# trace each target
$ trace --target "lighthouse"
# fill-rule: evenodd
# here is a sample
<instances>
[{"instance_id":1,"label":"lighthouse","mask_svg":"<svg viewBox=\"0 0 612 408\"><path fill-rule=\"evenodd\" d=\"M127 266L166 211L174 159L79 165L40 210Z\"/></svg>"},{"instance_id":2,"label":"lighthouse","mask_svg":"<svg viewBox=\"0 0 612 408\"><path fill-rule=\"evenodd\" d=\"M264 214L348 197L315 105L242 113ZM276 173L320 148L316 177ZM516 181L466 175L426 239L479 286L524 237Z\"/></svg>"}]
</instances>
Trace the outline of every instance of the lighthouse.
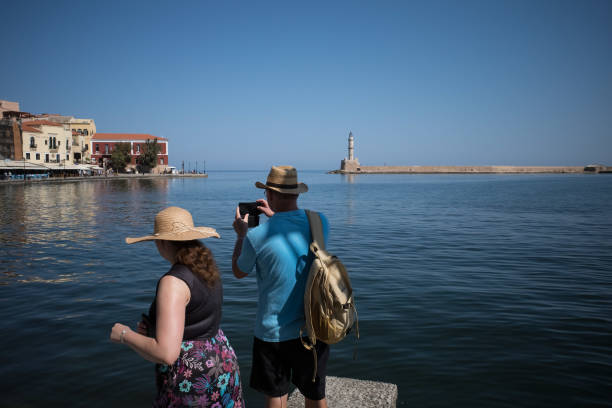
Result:
<instances>
[{"instance_id":1,"label":"lighthouse","mask_svg":"<svg viewBox=\"0 0 612 408\"><path fill-rule=\"evenodd\" d=\"M358 159L354 155L354 137L351 131L349 131L348 144L348 157L342 160L340 170L343 172L351 173L360 171L360 165Z\"/></svg>"}]
</instances>

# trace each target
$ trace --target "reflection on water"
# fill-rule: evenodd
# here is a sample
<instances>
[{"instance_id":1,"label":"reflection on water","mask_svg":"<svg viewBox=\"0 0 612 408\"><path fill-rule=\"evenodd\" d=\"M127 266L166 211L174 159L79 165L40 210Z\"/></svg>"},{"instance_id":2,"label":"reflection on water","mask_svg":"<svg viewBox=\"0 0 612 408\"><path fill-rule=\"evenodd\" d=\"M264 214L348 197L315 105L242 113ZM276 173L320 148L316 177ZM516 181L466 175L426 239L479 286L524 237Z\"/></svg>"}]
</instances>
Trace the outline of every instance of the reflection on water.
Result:
<instances>
[{"instance_id":1,"label":"reflection on water","mask_svg":"<svg viewBox=\"0 0 612 408\"><path fill-rule=\"evenodd\" d=\"M356 185L354 184L356 175L352 174L342 175L342 181L346 183L346 216L348 225L352 225L355 223L354 212L355 203L354 202Z\"/></svg>"},{"instance_id":2,"label":"reflection on water","mask_svg":"<svg viewBox=\"0 0 612 408\"><path fill-rule=\"evenodd\" d=\"M360 340L357 360L352 359L354 348L351 339L334 346L327 370L333 375L396 383L399 389L398 406L458 407L531 405L541 407L610 405L612 278L612 185L606 177L515 175L367 175L339 176L305 172L299 175L311 190L300 199L300 206L323 212L330 222L330 249L349 269L360 316ZM210 179L112 180L46 185L0 185L0 305L4 316L0 321L0 349L4 350L0 372L6 392L0 399L0 406L147 406L154 392L153 366L128 348L109 343L108 332L116 320L133 326L152 301L156 280L167 271L167 265L157 254L153 242L127 246L124 237L151 234L155 213L171 204L190 209L196 222L217 228L223 238L206 242L215 255L224 284L223 328L236 350L246 385L250 375L253 325L258 296L254 277L236 281L230 270L235 235L232 226L236 203L262 197L252 182L265 179L267 171L257 172L218 172ZM262 406L261 396L245 385L247 406Z\"/></svg>"},{"instance_id":3,"label":"reflection on water","mask_svg":"<svg viewBox=\"0 0 612 408\"><path fill-rule=\"evenodd\" d=\"M72 282L75 282L77 279L76 275L72 274L70 275L58 275L58 277L54 279L44 279L37 276L33 276L26 279L18 279L17 281L20 283L37 283L56 284Z\"/></svg>"},{"instance_id":4,"label":"reflection on water","mask_svg":"<svg viewBox=\"0 0 612 408\"><path fill-rule=\"evenodd\" d=\"M0 284L6 284L15 278L21 283L60 283L73 282L75 278L61 275L53 276L54 269L62 264L71 264L86 269L82 272L92 271L100 262L100 256L86 257L97 242L109 236L109 231L115 223L128 223L140 219L143 212L151 205L149 197L154 196L153 201L163 202L168 191L168 179L138 179L134 180L112 180L42 184L6 185L0 191L0 224L4 226L0 231L0 265L3 273L0 277Z\"/></svg>"},{"instance_id":5,"label":"reflection on water","mask_svg":"<svg viewBox=\"0 0 612 408\"><path fill-rule=\"evenodd\" d=\"M341 178L342 181L347 183L352 184L355 182L356 175L354 174L343 174L342 173Z\"/></svg>"}]
</instances>

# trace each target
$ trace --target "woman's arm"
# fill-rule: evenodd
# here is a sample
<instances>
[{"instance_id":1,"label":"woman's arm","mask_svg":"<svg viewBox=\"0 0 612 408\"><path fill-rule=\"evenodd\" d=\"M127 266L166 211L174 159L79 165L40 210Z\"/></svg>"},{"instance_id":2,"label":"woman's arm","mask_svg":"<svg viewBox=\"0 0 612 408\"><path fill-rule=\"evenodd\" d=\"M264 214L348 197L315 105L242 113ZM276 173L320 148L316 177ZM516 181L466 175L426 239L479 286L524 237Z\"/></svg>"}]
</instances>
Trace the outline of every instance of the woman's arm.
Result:
<instances>
[{"instance_id":1,"label":"woman's arm","mask_svg":"<svg viewBox=\"0 0 612 408\"><path fill-rule=\"evenodd\" d=\"M189 288L185 282L178 278L169 275L161 278L157 294L157 310L156 333L155 338L150 338L133 331L129 327L117 322L112 329L110 337L112 341L125 343L144 358L152 362L172 365L178 358L184 330L185 308L191 298Z\"/></svg>"}]
</instances>

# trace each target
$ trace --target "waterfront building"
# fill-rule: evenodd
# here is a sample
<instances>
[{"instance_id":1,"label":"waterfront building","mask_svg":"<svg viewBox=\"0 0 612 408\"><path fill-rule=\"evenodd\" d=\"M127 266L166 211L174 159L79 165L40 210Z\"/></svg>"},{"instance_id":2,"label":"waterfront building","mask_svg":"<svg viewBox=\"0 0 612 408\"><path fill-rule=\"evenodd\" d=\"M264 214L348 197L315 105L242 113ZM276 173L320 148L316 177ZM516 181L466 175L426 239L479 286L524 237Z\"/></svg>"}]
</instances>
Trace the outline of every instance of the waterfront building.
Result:
<instances>
[{"instance_id":1,"label":"waterfront building","mask_svg":"<svg viewBox=\"0 0 612 408\"><path fill-rule=\"evenodd\" d=\"M74 163L91 163L91 139L96 132L95 120L91 119L77 118L73 116L68 116L53 114L43 114L37 115L37 119L50 121L60 123L68 127L72 138L72 144L71 155Z\"/></svg>"},{"instance_id":2,"label":"waterfront building","mask_svg":"<svg viewBox=\"0 0 612 408\"><path fill-rule=\"evenodd\" d=\"M109 133L108 133L96 133L91 140L91 154L92 162L104 168L105 162L109 160L116 144L123 143L129 143L131 148L130 151L131 160L127 168L133 170L136 168L136 159L143 151L146 141L151 141L156 140L161 149L158 155L157 166L152 171L156 173L163 173L168 167L168 151L168 139L161 137L148 134Z\"/></svg>"},{"instance_id":3,"label":"waterfront building","mask_svg":"<svg viewBox=\"0 0 612 408\"><path fill-rule=\"evenodd\" d=\"M22 160L21 137L19 126L16 120L9 115L12 113L19 112L19 103L4 100L0 100L0 159Z\"/></svg>"},{"instance_id":4,"label":"waterfront building","mask_svg":"<svg viewBox=\"0 0 612 408\"><path fill-rule=\"evenodd\" d=\"M72 153L72 137L68 125L46 120L36 118L33 120L21 121L21 131L22 149L23 157L26 161L37 164L56 164L50 167L64 166L73 164Z\"/></svg>"},{"instance_id":5,"label":"waterfront building","mask_svg":"<svg viewBox=\"0 0 612 408\"><path fill-rule=\"evenodd\" d=\"M15 119L4 118L0 120L0 160L6 159L15 160L22 160L21 135L19 124Z\"/></svg>"},{"instance_id":6,"label":"waterfront building","mask_svg":"<svg viewBox=\"0 0 612 408\"><path fill-rule=\"evenodd\" d=\"M19 102L15 102L4 100L0 100L0 119L4 117L4 112L18 112L20 111Z\"/></svg>"},{"instance_id":7,"label":"waterfront building","mask_svg":"<svg viewBox=\"0 0 612 408\"><path fill-rule=\"evenodd\" d=\"M92 119L73 118L70 123L73 140L73 146L76 146L80 149L73 149L73 156L76 162L91 163L91 140L96 131L95 121Z\"/></svg>"}]
</instances>

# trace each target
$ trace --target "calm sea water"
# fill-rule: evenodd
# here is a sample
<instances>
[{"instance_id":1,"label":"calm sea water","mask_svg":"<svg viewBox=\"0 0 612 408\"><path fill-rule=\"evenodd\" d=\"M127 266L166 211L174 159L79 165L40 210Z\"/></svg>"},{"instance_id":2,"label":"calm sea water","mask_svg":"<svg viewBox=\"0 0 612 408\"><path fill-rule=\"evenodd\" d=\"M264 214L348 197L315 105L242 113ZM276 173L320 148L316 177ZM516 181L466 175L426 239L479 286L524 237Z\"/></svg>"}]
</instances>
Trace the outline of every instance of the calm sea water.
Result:
<instances>
[{"instance_id":1,"label":"calm sea water","mask_svg":"<svg viewBox=\"0 0 612 408\"><path fill-rule=\"evenodd\" d=\"M301 177L311 188L300 199L300 207L324 211L331 224L329 249L340 257L350 270L359 311L361 338L354 361L352 337L333 347L328 374L389 382L399 385L398 406L457 407L509 407L612 406L612 177L604 175L327 175L322 172L301 172ZM255 172L211 172L209 179L116 180L32 185L0 185L0 351L0 406L32 407L37 406L149 406L154 392L153 366L127 348L108 341L111 326L118 321L134 326L153 298L156 280L168 269L151 242L126 246L123 238L151 233L154 215L165 206L177 205L191 210L198 225L214 226L223 239L205 241L213 250L223 275L225 298L222 326L236 349L245 381L249 379L253 325L257 291L254 277L238 281L231 275L231 255L235 237L231 226L237 202L264 197L252 184L266 178L267 171ZM247 404L259 407L263 399L245 384Z\"/></svg>"}]
</instances>

